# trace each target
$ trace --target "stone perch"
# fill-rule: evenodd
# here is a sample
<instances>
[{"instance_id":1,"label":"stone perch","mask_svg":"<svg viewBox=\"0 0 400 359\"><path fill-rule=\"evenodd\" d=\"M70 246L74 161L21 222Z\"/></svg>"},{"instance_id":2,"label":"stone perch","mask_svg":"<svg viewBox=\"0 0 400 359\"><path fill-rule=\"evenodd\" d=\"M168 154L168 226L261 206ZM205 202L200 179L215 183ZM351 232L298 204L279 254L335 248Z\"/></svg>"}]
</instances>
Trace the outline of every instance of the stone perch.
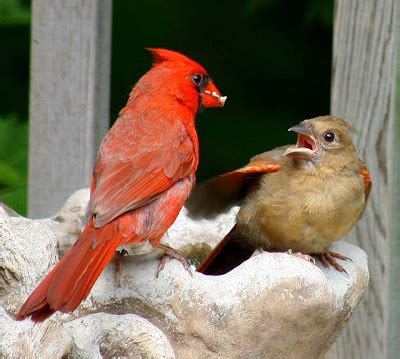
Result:
<instances>
[{"instance_id":1,"label":"stone perch","mask_svg":"<svg viewBox=\"0 0 400 359\"><path fill-rule=\"evenodd\" d=\"M79 233L89 195L87 190L80 190L74 194L55 217L43 220L31 220L18 216L4 206L0 208L0 357L13 358L111 358L115 357L146 358L320 358L327 352L361 299L368 283L367 257L362 250L343 241L336 244L333 249L353 259L343 264L348 275L324 268L320 263L314 264L285 253L262 253L253 257L229 273L218 277L212 277L197 273L189 274L177 260L170 260L157 280L156 273L160 253L143 246L135 250L136 255L122 257L121 287L116 286L113 262L108 266L95 285L87 299L71 314L56 314L42 324L33 324L29 319L18 323L13 318L28 295L74 241ZM164 239L165 243L188 254L215 245L233 226L236 207L216 219L194 221L188 218L184 209Z\"/></svg>"}]
</instances>

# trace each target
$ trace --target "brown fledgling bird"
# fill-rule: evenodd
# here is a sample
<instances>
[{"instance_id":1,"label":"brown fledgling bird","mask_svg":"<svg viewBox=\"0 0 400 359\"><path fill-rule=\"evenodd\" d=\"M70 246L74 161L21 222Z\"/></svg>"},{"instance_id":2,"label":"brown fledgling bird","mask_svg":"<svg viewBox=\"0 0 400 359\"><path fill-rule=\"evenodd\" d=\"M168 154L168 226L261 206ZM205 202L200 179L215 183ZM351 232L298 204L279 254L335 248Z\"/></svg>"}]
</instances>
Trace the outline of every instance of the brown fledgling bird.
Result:
<instances>
[{"instance_id":1,"label":"brown fledgling bird","mask_svg":"<svg viewBox=\"0 0 400 359\"><path fill-rule=\"evenodd\" d=\"M331 116L324 116L304 121L288 130L298 135L296 145L280 147L253 157L248 165L207 181L196 188L186 205L192 217L211 217L225 211L236 202L241 202L241 207L236 218L236 224L221 242L200 265L197 270L206 274L224 274L249 258L256 249L297 252L300 257L312 258L307 255L319 256L325 267L331 265L339 271L346 271L334 258L349 259L343 255L328 251L329 246L346 235L358 221L363 213L371 186L371 177L364 163L359 159L357 151L350 137L353 127L344 120Z\"/></svg>"}]
</instances>

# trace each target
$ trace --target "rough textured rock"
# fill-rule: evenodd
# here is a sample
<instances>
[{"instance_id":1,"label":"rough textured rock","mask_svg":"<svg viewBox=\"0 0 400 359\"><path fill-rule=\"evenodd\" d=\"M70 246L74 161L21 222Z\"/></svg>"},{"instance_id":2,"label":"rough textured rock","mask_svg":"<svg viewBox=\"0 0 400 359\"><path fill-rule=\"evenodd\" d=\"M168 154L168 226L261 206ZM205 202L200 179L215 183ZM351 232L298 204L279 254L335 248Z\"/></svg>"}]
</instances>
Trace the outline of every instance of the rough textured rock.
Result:
<instances>
[{"instance_id":1,"label":"rough textured rock","mask_svg":"<svg viewBox=\"0 0 400 359\"><path fill-rule=\"evenodd\" d=\"M7 308L14 308L18 299L22 298L26 296L28 290L32 289L49 269L54 266L58 259L57 250L57 239L53 233L45 224L38 221L34 221L18 216L9 216L4 208L0 206L0 306Z\"/></svg>"},{"instance_id":2,"label":"rough textured rock","mask_svg":"<svg viewBox=\"0 0 400 359\"><path fill-rule=\"evenodd\" d=\"M133 314L117 315L103 313L91 314L75 320L55 319L50 319L41 324L34 324L30 321L16 322L0 309L0 358L63 358L67 356L71 358L148 358L156 359L161 358L175 358L173 350L166 336L157 328L146 320Z\"/></svg>"},{"instance_id":3,"label":"rough textured rock","mask_svg":"<svg viewBox=\"0 0 400 359\"><path fill-rule=\"evenodd\" d=\"M368 282L367 258L362 250L343 241L335 244L334 250L349 256L353 261L344 263L348 275L324 268L285 253L262 253L253 257L234 270L222 276L213 277L195 273L191 276L178 261L169 261L157 280L155 274L160 254L143 247L134 252L143 254L122 257L122 287L115 286L113 265L109 265L97 282L87 300L72 314L57 314L43 324L34 325L29 321L15 322L12 318L28 294L56 261L58 248L57 239L62 253L76 238L84 215L88 192L83 190L76 193L56 216L50 219L35 221L13 216L0 209L0 308L0 357L21 357L58 358L68 355L72 358L130 357L167 358L319 358L327 351L359 302ZM190 245L215 244L233 225L235 209L213 221L205 220L195 222L187 218L185 209L164 240L178 250Z\"/></svg>"},{"instance_id":4,"label":"rough textured rock","mask_svg":"<svg viewBox=\"0 0 400 359\"><path fill-rule=\"evenodd\" d=\"M146 320L133 314L117 315L102 313L98 313L77 319L63 325L64 329L71 335L74 345L70 353L71 358L119 358L123 357L128 358L175 358L174 352L166 336L156 327Z\"/></svg>"}]
</instances>

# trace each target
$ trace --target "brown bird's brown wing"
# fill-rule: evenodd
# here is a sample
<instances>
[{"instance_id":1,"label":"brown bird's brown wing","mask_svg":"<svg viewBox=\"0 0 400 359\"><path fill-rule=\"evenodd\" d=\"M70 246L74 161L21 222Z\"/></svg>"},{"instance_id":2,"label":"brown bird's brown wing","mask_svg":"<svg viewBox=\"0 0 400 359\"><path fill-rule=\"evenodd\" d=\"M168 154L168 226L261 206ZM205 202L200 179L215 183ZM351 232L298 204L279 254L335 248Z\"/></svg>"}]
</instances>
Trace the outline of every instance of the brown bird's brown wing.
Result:
<instances>
[{"instance_id":1,"label":"brown bird's brown wing","mask_svg":"<svg viewBox=\"0 0 400 359\"><path fill-rule=\"evenodd\" d=\"M241 168L216 177L195 188L194 195L189 198L189 203L184 205L189 209L189 214L193 217L212 217L226 210L236 202L240 201L257 181L261 175L278 171L282 165L282 155L288 146L283 146L256 156L252 158L249 164ZM249 258L250 258L255 249L249 245L247 241L242 240L235 226L232 229L210 254L203 261L197 268L198 272L210 275L220 275L228 272Z\"/></svg>"},{"instance_id":2,"label":"brown bird's brown wing","mask_svg":"<svg viewBox=\"0 0 400 359\"><path fill-rule=\"evenodd\" d=\"M360 172L364 179L365 191L365 197L366 201L368 199L372 184L372 178L365 164L363 163L360 168Z\"/></svg>"},{"instance_id":3,"label":"brown bird's brown wing","mask_svg":"<svg viewBox=\"0 0 400 359\"><path fill-rule=\"evenodd\" d=\"M197 185L195 187L185 205L189 212L189 216L193 218L212 218L219 214L227 211L236 203L243 199L246 194L248 189L253 185L262 174L271 173L277 171L281 168L281 161L282 155L288 146L283 146L256 156L251 159L250 163L243 167L233 171L217 176Z\"/></svg>"}]
</instances>

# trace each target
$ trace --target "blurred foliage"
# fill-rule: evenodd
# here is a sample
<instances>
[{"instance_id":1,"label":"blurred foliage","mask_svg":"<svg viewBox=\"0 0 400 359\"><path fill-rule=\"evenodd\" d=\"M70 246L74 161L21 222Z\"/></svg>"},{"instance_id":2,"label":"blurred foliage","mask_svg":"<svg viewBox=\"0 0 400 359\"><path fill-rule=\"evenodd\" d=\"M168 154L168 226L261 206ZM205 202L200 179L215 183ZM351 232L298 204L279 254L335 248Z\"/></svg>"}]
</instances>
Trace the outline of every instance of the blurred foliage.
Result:
<instances>
[{"instance_id":1,"label":"blurred foliage","mask_svg":"<svg viewBox=\"0 0 400 359\"><path fill-rule=\"evenodd\" d=\"M198 124L201 146L201 160L198 178L202 179L242 165L253 155L279 145L295 141L293 135L287 134L287 128L303 119L329 113L333 0L257 0L235 1L230 0L191 2L184 0L153 0L138 2L127 0L114 0L113 5L113 38L112 61L111 119L115 119L120 109L124 105L131 87L140 76L150 68L151 60L144 47L163 47L178 50L199 61L210 73L221 92L229 97L225 108L207 110L200 114ZM28 104L30 32L29 23L30 0L0 0L0 36L4 55L0 57L0 117L0 160L0 199L18 211L24 214L25 202L27 135L26 121ZM10 138L19 138L9 143Z\"/></svg>"},{"instance_id":2,"label":"blurred foliage","mask_svg":"<svg viewBox=\"0 0 400 359\"><path fill-rule=\"evenodd\" d=\"M27 168L28 146L28 126L27 121L29 74L30 22L30 1L20 0L0 0L0 36L2 43L2 56L0 56L0 101L0 201L5 203L22 215L26 215L27 201Z\"/></svg>"},{"instance_id":3,"label":"blurred foliage","mask_svg":"<svg viewBox=\"0 0 400 359\"><path fill-rule=\"evenodd\" d=\"M0 37L2 44L2 56L0 56L0 87L0 115L15 113L19 119L27 119L29 78L29 60L30 38L30 12L29 1L15 0L0 0Z\"/></svg>"},{"instance_id":4,"label":"blurred foliage","mask_svg":"<svg viewBox=\"0 0 400 359\"><path fill-rule=\"evenodd\" d=\"M26 214L27 163L28 131L27 123L20 123L15 116L10 116L6 117L0 117L0 201L5 203L19 213Z\"/></svg>"},{"instance_id":5,"label":"blurred foliage","mask_svg":"<svg viewBox=\"0 0 400 359\"><path fill-rule=\"evenodd\" d=\"M20 0L0 0L0 26L28 25L29 25L30 21L31 12L30 11L29 2Z\"/></svg>"}]
</instances>

